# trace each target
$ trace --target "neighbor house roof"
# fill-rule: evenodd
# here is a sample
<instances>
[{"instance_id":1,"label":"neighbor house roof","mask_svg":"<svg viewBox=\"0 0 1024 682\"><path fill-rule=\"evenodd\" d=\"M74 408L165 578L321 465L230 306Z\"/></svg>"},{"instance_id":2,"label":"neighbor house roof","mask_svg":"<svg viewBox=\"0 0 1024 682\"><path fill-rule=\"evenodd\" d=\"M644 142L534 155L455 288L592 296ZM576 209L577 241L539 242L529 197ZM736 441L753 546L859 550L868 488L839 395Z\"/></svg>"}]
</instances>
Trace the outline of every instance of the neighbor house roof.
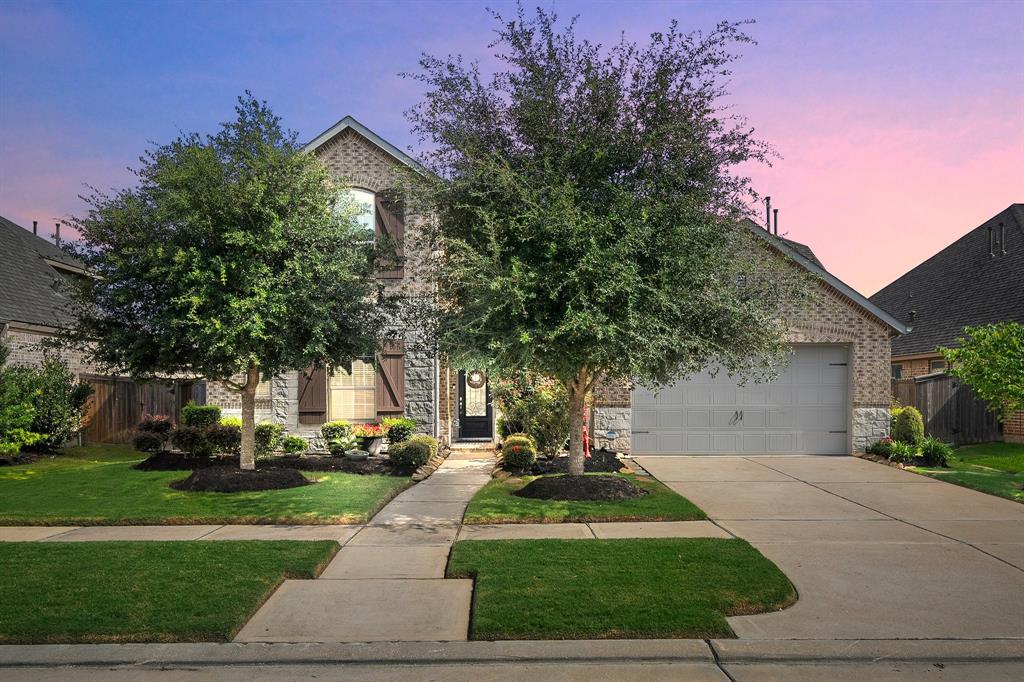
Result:
<instances>
[{"instance_id":1,"label":"neighbor house roof","mask_svg":"<svg viewBox=\"0 0 1024 682\"><path fill-rule=\"evenodd\" d=\"M375 133L351 116L346 116L304 146L305 151L312 152L346 129L351 129L372 142L400 162L419 172L429 172L420 163L394 145Z\"/></svg>"},{"instance_id":2,"label":"neighbor house roof","mask_svg":"<svg viewBox=\"0 0 1024 682\"><path fill-rule=\"evenodd\" d=\"M803 244L772 234L753 221L745 219L744 224L754 233L810 272L815 275L877 319L883 322L896 334L906 333L908 327L851 287L827 271L809 247Z\"/></svg>"},{"instance_id":3,"label":"neighbor house roof","mask_svg":"<svg viewBox=\"0 0 1024 682\"><path fill-rule=\"evenodd\" d=\"M6 218L0 217L0 323L15 322L53 327L63 326L70 318L68 300L60 290L60 283L65 274L84 273L83 264L53 244L21 227Z\"/></svg>"},{"instance_id":4,"label":"neighbor house roof","mask_svg":"<svg viewBox=\"0 0 1024 682\"><path fill-rule=\"evenodd\" d=\"M873 295L872 301L912 327L912 332L892 341L892 353L894 357L933 352L939 346L953 346L965 327L1005 321L1024 322L1024 203L1014 203ZM1000 243L1004 233L1006 243Z\"/></svg>"}]
</instances>

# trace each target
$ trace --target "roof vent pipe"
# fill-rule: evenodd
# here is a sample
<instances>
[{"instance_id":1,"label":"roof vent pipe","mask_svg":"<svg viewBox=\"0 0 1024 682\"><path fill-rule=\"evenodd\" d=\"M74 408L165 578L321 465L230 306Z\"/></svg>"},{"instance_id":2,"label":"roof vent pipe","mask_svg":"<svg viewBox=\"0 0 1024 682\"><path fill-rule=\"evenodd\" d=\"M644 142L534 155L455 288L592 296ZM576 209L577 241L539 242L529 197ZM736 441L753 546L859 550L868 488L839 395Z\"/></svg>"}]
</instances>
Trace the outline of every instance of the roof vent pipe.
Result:
<instances>
[{"instance_id":1,"label":"roof vent pipe","mask_svg":"<svg viewBox=\"0 0 1024 682\"><path fill-rule=\"evenodd\" d=\"M778 237L778 215L779 209L775 208L777 209L773 209L774 229L774 235Z\"/></svg>"},{"instance_id":2,"label":"roof vent pipe","mask_svg":"<svg viewBox=\"0 0 1024 682\"><path fill-rule=\"evenodd\" d=\"M61 241L60 232L60 223L56 221L55 225L54 240L55 245L60 246Z\"/></svg>"},{"instance_id":3,"label":"roof vent pipe","mask_svg":"<svg viewBox=\"0 0 1024 682\"><path fill-rule=\"evenodd\" d=\"M999 224L1000 228L1000 246L1001 254L1004 255L1007 253L1005 243L1005 224L1001 220Z\"/></svg>"},{"instance_id":4,"label":"roof vent pipe","mask_svg":"<svg viewBox=\"0 0 1024 682\"><path fill-rule=\"evenodd\" d=\"M766 223L765 228L767 232L771 233L771 199L770 195L765 197L766 211Z\"/></svg>"},{"instance_id":5,"label":"roof vent pipe","mask_svg":"<svg viewBox=\"0 0 1024 682\"><path fill-rule=\"evenodd\" d=\"M34 236L38 236L38 222L37 220L33 220L33 234Z\"/></svg>"},{"instance_id":6,"label":"roof vent pipe","mask_svg":"<svg viewBox=\"0 0 1024 682\"><path fill-rule=\"evenodd\" d=\"M910 311L909 312L909 320L910 322L914 322L916 317L916 310L912 310Z\"/></svg>"},{"instance_id":7,"label":"roof vent pipe","mask_svg":"<svg viewBox=\"0 0 1024 682\"><path fill-rule=\"evenodd\" d=\"M994 259L993 238L993 232L992 227L990 224L987 229L988 233L989 241L989 257Z\"/></svg>"}]
</instances>

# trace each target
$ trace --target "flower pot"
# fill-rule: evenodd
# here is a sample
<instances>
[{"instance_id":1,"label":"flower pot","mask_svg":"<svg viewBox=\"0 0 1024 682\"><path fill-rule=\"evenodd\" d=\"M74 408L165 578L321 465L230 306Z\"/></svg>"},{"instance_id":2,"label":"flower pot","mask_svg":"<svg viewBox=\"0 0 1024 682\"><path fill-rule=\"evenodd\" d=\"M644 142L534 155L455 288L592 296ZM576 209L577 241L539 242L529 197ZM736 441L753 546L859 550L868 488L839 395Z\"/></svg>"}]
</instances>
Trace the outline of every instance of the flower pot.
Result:
<instances>
[{"instance_id":1,"label":"flower pot","mask_svg":"<svg viewBox=\"0 0 1024 682\"><path fill-rule=\"evenodd\" d=\"M369 454L366 450L353 449L345 452L345 457L350 460L355 461L363 461L368 460Z\"/></svg>"},{"instance_id":2,"label":"flower pot","mask_svg":"<svg viewBox=\"0 0 1024 682\"><path fill-rule=\"evenodd\" d=\"M383 440L383 437L377 436L373 437L368 437L360 438L360 449L366 451L372 456L377 456L380 452Z\"/></svg>"}]
</instances>

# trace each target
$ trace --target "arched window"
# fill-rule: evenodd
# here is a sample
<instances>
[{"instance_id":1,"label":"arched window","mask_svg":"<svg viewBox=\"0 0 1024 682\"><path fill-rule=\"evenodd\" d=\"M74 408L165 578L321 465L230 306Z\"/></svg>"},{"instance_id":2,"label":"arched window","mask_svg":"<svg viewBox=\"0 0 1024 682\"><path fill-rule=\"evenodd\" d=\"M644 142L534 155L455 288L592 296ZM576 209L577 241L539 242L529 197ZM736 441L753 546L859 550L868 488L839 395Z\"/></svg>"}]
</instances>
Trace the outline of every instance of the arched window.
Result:
<instances>
[{"instance_id":1,"label":"arched window","mask_svg":"<svg viewBox=\"0 0 1024 682\"><path fill-rule=\"evenodd\" d=\"M357 210L356 217L356 221L367 231L367 241L374 241L375 235L375 197L374 193L364 189L356 188L352 188L346 192L346 199L350 202L354 204Z\"/></svg>"}]
</instances>

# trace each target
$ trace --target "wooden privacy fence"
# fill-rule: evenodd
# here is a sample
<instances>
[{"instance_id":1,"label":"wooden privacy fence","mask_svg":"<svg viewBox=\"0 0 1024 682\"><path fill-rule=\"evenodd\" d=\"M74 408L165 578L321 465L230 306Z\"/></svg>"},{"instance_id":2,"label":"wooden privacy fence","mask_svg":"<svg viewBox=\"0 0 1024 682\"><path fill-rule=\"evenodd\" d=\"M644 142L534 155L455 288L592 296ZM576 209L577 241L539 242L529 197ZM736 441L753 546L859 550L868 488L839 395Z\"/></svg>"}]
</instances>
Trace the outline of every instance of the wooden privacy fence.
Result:
<instances>
[{"instance_id":1,"label":"wooden privacy fence","mask_svg":"<svg viewBox=\"0 0 1024 682\"><path fill-rule=\"evenodd\" d=\"M892 380L892 393L901 405L915 407L920 411L924 420L926 434L957 445L1002 440L1002 430L997 418L988 408L986 403L976 397L970 387L954 377L946 374L935 374L909 379Z\"/></svg>"},{"instance_id":2,"label":"wooden privacy fence","mask_svg":"<svg viewBox=\"0 0 1024 682\"><path fill-rule=\"evenodd\" d=\"M82 434L84 442L130 443L137 425L144 414L157 414L171 417L175 424L179 422L181 408L190 401L205 405L205 382L178 381L174 382L137 382L127 378L113 377L85 376L85 380L92 385L94 392L86 406L85 425Z\"/></svg>"}]
</instances>

